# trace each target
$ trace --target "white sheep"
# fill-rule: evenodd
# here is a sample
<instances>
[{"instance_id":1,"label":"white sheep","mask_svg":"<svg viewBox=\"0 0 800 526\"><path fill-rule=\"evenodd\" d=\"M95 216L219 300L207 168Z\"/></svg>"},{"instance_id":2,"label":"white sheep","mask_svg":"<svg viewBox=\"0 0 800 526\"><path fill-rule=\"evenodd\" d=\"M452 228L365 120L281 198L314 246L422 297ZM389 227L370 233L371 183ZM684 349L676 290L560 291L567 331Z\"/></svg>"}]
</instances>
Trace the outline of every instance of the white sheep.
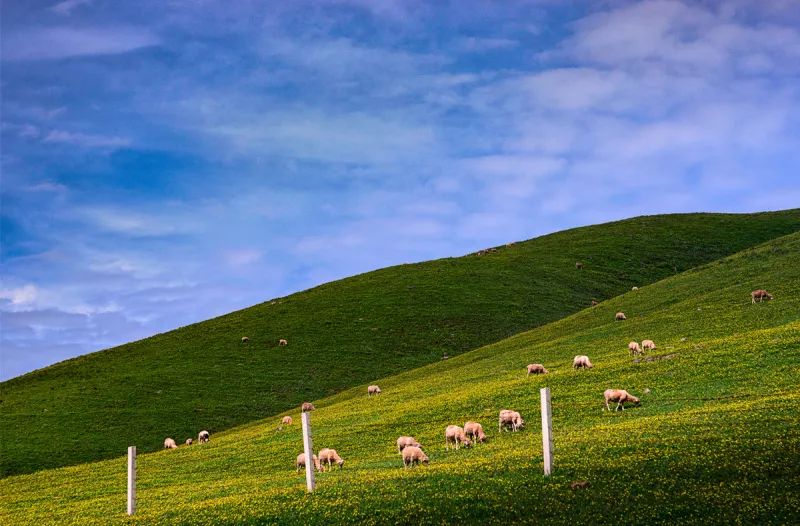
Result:
<instances>
[{"instance_id":1,"label":"white sheep","mask_svg":"<svg viewBox=\"0 0 800 526\"><path fill-rule=\"evenodd\" d=\"M506 428L510 427L512 431L517 431L520 429L524 428L524 421L519 412L504 409L499 412L498 432Z\"/></svg>"},{"instance_id":2,"label":"white sheep","mask_svg":"<svg viewBox=\"0 0 800 526\"><path fill-rule=\"evenodd\" d=\"M574 357L573 364L573 368L577 369L581 368L585 369L589 369L593 367L593 365L589 359L587 355L578 355Z\"/></svg>"},{"instance_id":3,"label":"white sheep","mask_svg":"<svg viewBox=\"0 0 800 526\"><path fill-rule=\"evenodd\" d=\"M547 374L549 371L541 364L529 364L527 367L527 375L529 376L532 374Z\"/></svg>"},{"instance_id":4,"label":"white sheep","mask_svg":"<svg viewBox=\"0 0 800 526\"><path fill-rule=\"evenodd\" d=\"M297 456L296 461L296 471L298 472L306 467L306 458L305 453L302 453ZM317 455L312 454L312 461L317 472L322 471L319 459Z\"/></svg>"},{"instance_id":5,"label":"white sheep","mask_svg":"<svg viewBox=\"0 0 800 526\"><path fill-rule=\"evenodd\" d=\"M192 445L193 443L193 439L191 438L187 438L186 442L185 440L185 445Z\"/></svg>"},{"instance_id":6,"label":"white sheep","mask_svg":"<svg viewBox=\"0 0 800 526\"><path fill-rule=\"evenodd\" d=\"M628 349L629 349L631 355L638 355L643 354L644 351L643 351L638 342L634 341L630 341L628 345Z\"/></svg>"},{"instance_id":7,"label":"white sheep","mask_svg":"<svg viewBox=\"0 0 800 526\"><path fill-rule=\"evenodd\" d=\"M473 421L469 421L464 424L464 432L466 436L472 439L473 443L482 443L486 441L486 435L481 424Z\"/></svg>"},{"instance_id":8,"label":"white sheep","mask_svg":"<svg viewBox=\"0 0 800 526\"><path fill-rule=\"evenodd\" d=\"M405 469L417 464L422 463L427 465L430 462L427 456L418 446L408 446L403 449L402 454L403 461Z\"/></svg>"},{"instance_id":9,"label":"white sheep","mask_svg":"<svg viewBox=\"0 0 800 526\"><path fill-rule=\"evenodd\" d=\"M291 425L293 424L293 420L291 416L284 416L281 421L281 424L284 425Z\"/></svg>"},{"instance_id":10,"label":"white sheep","mask_svg":"<svg viewBox=\"0 0 800 526\"><path fill-rule=\"evenodd\" d=\"M164 442L164 449L175 449L178 447L174 439L170 438L166 438Z\"/></svg>"},{"instance_id":11,"label":"white sheep","mask_svg":"<svg viewBox=\"0 0 800 526\"><path fill-rule=\"evenodd\" d=\"M637 406L641 403L638 398L630 394L625 390L613 389L608 389L604 392L605 404L605 408L610 411L609 405L609 401L614 402L618 402L615 411L622 409L624 412L624 405L626 402L630 402Z\"/></svg>"},{"instance_id":12,"label":"white sheep","mask_svg":"<svg viewBox=\"0 0 800 526\"><path fill-rule=\"evenodd\" d=\"M752 303L755 305L757 298L759 302L763 302L764 299L772 300L773 296L765 290L759 289L751 292Z\"/></svg>"},{"instance_id":13,"label":"white sheep","mask_svg":"<svg viewBox=\"0 0 800 526\"><path fill-rule=\"evenodd\" d=\"M343 465L345 461L339 456L338 452L334 449L325 448L319 451L319 460L323 469L326 463L329 471L333 464L337 464L340 469Z\"/></svg>"},{"instance_id":14,"label":"white sheep","mask_svg":"<svg viewBox=\"0 0 800 526\"><path fill-rule=\"evenodd\" d=\"M241 343L243 343L244 344L249 342L249 337L245 336L241 338Z\"/></svg>"},{"instance_id":15,"label":"white sheep","mask_svg":"<svg viewBox=\"0 0 800 526\"><path fill-rule=\"evenodd\" d=\"M615 321L622 321L627 319L625 313L620 311L615 314Z\"/></svg>"},{"instance_id":16,"label":"white sheep","mask_svg":"<svg viewBox=\"0 0 800 526\"><path fill-rule=\"evenodd\" d=\"M204 430L199 433L198 438L198 442L201 443L205 443L209 442L210 438L210 433L206 430Z\"/></svg>"},{"instance_id":17,"label":"white sheep","mask_svg":"<svg viewBox=\"0 0 800 526\"><path fill-rule=\"evenodd\" d=\"M382 392L378 385L371 385L369 386L368 387L368 396L370 396L370 397L374 394L379 394Z\"/></svg>"},{"instance_id":18,"label":"white sheep","mask_svg":"<svg viewBox=\"0 0 800 526\"><path fill-rule=\"evenodd\" d=\"M467 438L463 428L455 425L448 425L445 432L445 436L446 448L450 448L451 444L457 450L461 446L467 447L471 446L471 441Z\"/></svg>"},{"instance_id":19,"label":"white sheep","mask_svg":"<svg viewBox=\"0 0 800 526\"><path fill-rule=\"evenodd\" d=\"M402 452L404 448L411 446L420 448L421 446L413 437L409 436L402 436L397 439L396 443L399 453L403 453Z\"/></svg>"},{"instance_id":20,"label":"white sheep","mask_svg":"<svg viewBox=\"0 0 800 526\"><path fill-rule=\"evenodd\" d=\"M286 346L288 345L288 341L285 339L279 339L279 343L278 341L279 346Z\"/></svg>"},{"instance_id":21,"label":"white sheep","mask_svg":"<svg viewBox=\"0 0 800 526\"><path fill-rule=\"evenodd\" d=\"M305 413L305 412L309 412L314 410L316 409L314 405L312 403L308 402L304 402L301 407L301 411Z\"/></svg>"},{"instance_id":22,"label":"white sheep","mask_svg":"<svg viewBox=\"0 0 800 526\"><path fill-rule=\"evenodd\" d=\"M656 347L655 343L651 340L643 340L641 346L643 350L647 351L656 349Z\"/></svg>"}]
</instances>

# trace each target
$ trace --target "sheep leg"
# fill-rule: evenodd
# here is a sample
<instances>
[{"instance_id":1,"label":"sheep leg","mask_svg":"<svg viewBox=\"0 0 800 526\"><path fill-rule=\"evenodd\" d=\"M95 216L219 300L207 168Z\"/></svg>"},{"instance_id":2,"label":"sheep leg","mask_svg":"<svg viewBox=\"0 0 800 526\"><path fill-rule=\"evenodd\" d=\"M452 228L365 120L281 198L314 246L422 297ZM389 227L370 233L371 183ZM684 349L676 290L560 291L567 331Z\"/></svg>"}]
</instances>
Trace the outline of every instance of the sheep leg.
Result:
<instances>
[{"instance_id":1,"label":"sheep leg","mask_svg":"<svg viewBox=\"0 0 800 526\"><path fill-rule=\"evenodd\" d=\"M615 409L615 411L619 411L620 409L620 403L619 400ZM623 409L624 411L624 406Z\"/></svg>"},{"instance_id":2,"label":"sheep leg","mask_svg":"<svg viewBox=\"0 0 800 526\"><path fill-rule=\"evenodd\" d=\"M609 402L607 398L605 401L605 410L610 411L609 405L608 401Z\"/></svg>"}]
</instances>

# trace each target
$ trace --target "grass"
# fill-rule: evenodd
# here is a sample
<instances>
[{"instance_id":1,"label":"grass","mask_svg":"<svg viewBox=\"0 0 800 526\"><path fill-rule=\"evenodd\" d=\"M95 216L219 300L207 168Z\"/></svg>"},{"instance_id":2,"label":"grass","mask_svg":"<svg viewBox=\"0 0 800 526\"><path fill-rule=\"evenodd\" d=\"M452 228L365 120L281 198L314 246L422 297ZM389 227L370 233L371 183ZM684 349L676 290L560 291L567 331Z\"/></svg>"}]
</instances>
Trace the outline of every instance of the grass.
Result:
<instances>
[{"instance_id":1,"label":"grass","mask_svg":"<svg viewBox=\"0 0 800 526\"><path fill-rule=\"evenodd\" d=\"M133 443L143 452L159 450L166 435L183 440L204 428L216 433L385 376L440 361L444 353L454 356L558 319L587 307L593 297L603 301L631 289L800 229L800 209L781 212L737 215L703 214L653 216L570 230L499 248L496 252L393 267L349 278L123 346L69 360L0 384L0 477L114 457ZM287 347L277 347L279 337L290 341ZM246 346L239 342L244 334L251 339ZM583 262L585 269L575 270L575 261Z\"/></svg>"},{"instance_id":2,"label":"grass","mask_svg":"<svg viewBox=\"0 0 800 526\"><path fill-rule=\"evenodd\" d=\"M7 524L344 524L538 523L567 524L798 524L800 511L800 435L796 422L800 401L797 366L800 353L800 232L614 298L561 320L448 360L378 380L384 394L368 399L365 384L317 401L313 419L315 447L335 447L346 460L344 469L319 475L317 493L306 495L303 476L294 473L293 460L302 449L300 425L278 429L280 414L212 436L211 443L144 455L139 458L139 511L133 519L125 517L125 458L6 478L0 481L0 522ZM552 389L555 453L554 474L548 478L542 476L538 389L546 385ZM469 450L444 451L443 428L470 419L482 421L490 441ZM401 434L414 434L431 458L431 465L404 471L393 442ZM602 391L610 387L626 388L642 399L642 406L613 414L602 410ZM498 433L494 423L499 408L516 408L526 419L528 428L518 433ZM649 355L663 359L634 363L626 350L628 340L653 339L659 347ZM570 361L575 354L588 354L596 366L590 371L573 371ZM775 295L774 301L751 305L749 291L763 287ZM551 372L547 376L525 377L525 365L541 361ZM570 491L571 480L590 480L590 489ZM616 310L627 312L627 322L613 322Z\"/></svg>"}]
</instances>

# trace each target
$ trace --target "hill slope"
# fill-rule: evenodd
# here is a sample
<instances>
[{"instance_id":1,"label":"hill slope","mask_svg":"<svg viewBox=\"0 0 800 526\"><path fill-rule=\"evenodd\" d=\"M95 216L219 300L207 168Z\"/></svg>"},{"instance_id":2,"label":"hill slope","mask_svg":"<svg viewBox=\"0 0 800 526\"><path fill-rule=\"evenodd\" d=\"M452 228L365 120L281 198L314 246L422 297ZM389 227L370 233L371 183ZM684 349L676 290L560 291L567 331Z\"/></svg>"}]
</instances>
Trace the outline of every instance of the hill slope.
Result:
<instances>
[{"instance_id":1,"label":"hill slope","mask_svg":"<svg viewBox=\"0 0 800 526\"><path fill-rule=\"evenodd\" d=\"M120 347L70 360L1 384L0 411L2 417L0 473L5 475L117 456L128 445L135 442L143 452L159 449L165 436L188 437L205 428L217 432L383 376L438 361L445 352L452 356L566 316L585 307L593 297L604 299L764 241L800 229L800 209L775 213L737 215L697 214L647 217L567 231L500 248L492 253L389 268L340 281ZM287 338L290 345L279 349L276 345L278 338ZM586 265L583 271L574 269L577 259ZM251 337L248 345L239 343L242 335Z\"/></svg>"},{"instance_id":2,"label":"hill slope","mask_svg":"<svg viewBox=\"0 0 800 526\"><path fill-rule=\"evenodd\" d=\"M453 359L379 381L384 394L367 399L363 385L320 401L313 415L315 447L335 447L346 460L344 469L318 475L318 492L306 496L303 475L294 473L293 460L302 447L299 425L276 430L278 416L214 436L209 444L140 456L138 524L165 524L498 523L615 524L696 524L721 523L792 524L800 517L800 434L796 428L800 397L797 376L800 347L800 234L794 234L710 265L621 296L592 309ZM0 480L4 522L11 524L101 524L124 523L125 461L119 459ZM552 388L556 470L551 478L542 477L538 387ZM468 450L444 451L443 427L470 419L483 421L490 441ZM414 434L431 457L430 466L404 471L393 443L400 434ZM602 390L611 387L625 388L642 397L642 406L618 413L602 411ZM494 423L499 408L517 408L529 425L519 433L498 433ZM655 339L659 348L637 364L627 353L628 340ZM589 353L596 367L585 372L570 368L573 354ZM763 286L775 294L774 301L752 305L749 291ZM544 362L551 374L526 378L526 363ZM590 480L589 490L570 491L571 480ZM617 309L628 313L627 322L613 322Z\"/></svg>"}]
</instances>

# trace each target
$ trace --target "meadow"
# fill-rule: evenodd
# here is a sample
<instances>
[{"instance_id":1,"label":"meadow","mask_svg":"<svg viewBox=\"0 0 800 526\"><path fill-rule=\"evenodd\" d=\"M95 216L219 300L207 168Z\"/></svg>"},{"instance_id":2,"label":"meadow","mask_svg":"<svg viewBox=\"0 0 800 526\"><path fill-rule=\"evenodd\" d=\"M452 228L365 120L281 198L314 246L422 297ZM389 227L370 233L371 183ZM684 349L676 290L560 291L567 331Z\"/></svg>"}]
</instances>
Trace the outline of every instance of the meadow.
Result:
<instances>
[{"instance_id":1,"label":"meadow","mask_svg":"<svg viewBox=\"0 0 800 526\"><path fill-rule=\"evenodd\" d=\"M0 384L0 477L115 457L131 443L144 452L159 450L165 435L188 437L205 428L215 433L295 407L303 401L333 395L353 386L452 357L573 314L588 306L593 298L605 301L637 286L641 286L800 229L800 210L753 214L689 214L644 217L565 231L506 246L488 253L393 267L349 278L129 344L69 360ZM287 347L277 347L279 337L290 341ZM240 344L242 335L251 338L247 345ZM576 270L575 261L583 262L584 270Z\"/></svg>"},{"instance_id":2,"label":"meadow","mask_svg":"<svg viewBox=\"0 0 800 526\"><path fill-rule=\"evenodd\" d=\"M0 521L4 524L345 524L537 523L568 524L797 524L800 519L800 387L800 234L792 234L619 296L565 318L456 357L378 380L384 393L368 399L365 383L317 401L312 417L315 448L334 447L345 459L344 469L319 474L317 492L306 494L303 474L295 473L294 460L302 447L298 408L216 434L208 444L143 455L139 458L139 510L133 518L125 516L125 458L121 458L0 479ZM555 455L553 476L543 477L539 423L539 387L552 389ZM445 451L443 432L448 423L462 425L467 420L482 421L490 440L471 449ZM393 441L401 434L415 435L430 457L430 465L404 470ZM642 405L622 412L604 412L602 393L608 387L625 388L642 399ZM519 433L497 433L496 418L501 408L520 410L528 425ZM629 340L653 339L659 347L637 364L626 350ZM596 367L585 372L571 369L575 354L588 354ZM749 291L764 287L776 296L772 301L752 305ZM551 373L526 378L525 365L541 361ZM279 429L281 415L292 414L296 425ZM569 489L574 480L590 481L588 490ZM626 312L628 321L614 322L617 310Z\"/></svg>"}]
</instances>

